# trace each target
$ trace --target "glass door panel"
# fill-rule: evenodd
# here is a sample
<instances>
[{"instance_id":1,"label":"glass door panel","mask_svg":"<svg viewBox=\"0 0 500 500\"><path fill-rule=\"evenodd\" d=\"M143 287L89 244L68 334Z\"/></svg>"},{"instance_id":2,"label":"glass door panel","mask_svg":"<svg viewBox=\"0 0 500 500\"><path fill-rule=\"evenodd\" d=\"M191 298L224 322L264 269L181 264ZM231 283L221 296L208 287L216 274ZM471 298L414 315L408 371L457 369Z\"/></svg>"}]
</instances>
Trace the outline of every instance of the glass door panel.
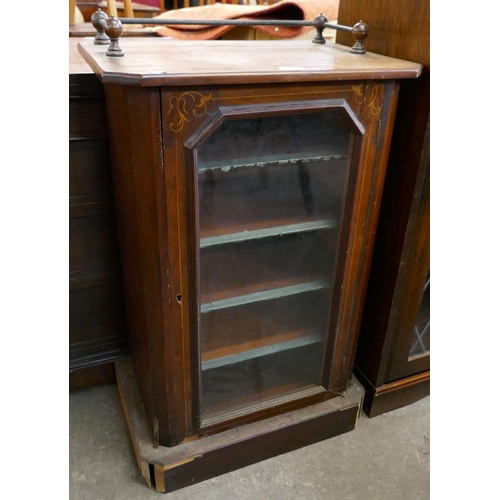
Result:
<instances>
[{"instance_id":1,"label":"glass door panel","mask_svg":"<svg viewBox=\"0 0 500 500\"><path fill-rule=\"evenodd\" d=\"M418 356L424 355L430 353L430 272L429 270L424 288L421 304L414 328L414 335L408 358L410 360Z\"/></svg>"},{"instance_id":2,"label":"glass door panel","mask_svg":"<svg viewBox=\"0 0 500 500\"><path fill-rule=\"evenodd\" d=\"M222 121L219 127L197 149L197 192L199 247L199 330L201 357L201 424L211 419L229 418L242 411L247 412L321 386L337 255L337 249L349 177L354 136L336 109L312 112Z\"/></svg>"}]
</instances>

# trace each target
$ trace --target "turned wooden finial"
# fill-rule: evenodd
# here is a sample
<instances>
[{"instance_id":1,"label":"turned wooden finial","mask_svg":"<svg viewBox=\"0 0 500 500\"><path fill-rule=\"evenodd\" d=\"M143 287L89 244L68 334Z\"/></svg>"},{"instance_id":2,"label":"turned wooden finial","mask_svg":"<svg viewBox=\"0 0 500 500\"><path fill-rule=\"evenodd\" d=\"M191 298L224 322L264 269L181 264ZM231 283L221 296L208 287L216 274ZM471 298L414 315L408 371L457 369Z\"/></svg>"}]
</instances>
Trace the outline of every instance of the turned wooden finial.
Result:
<instances>
[{"instance_id":1,"label":"turned wooden finial","mask_svg":"<svg viewBox=\"0 0 500 500\"><path fill-rule=\"evenodd\" d=\"M352 48L352 52L358 54L365 54L366 50L363 44L363 40L367 37L368 33L368 26L361 21L354 25L352 30L352 34L355 40L356 40L355 44Z\"/></svg>"},{"instance_id":2,"label":"turned wooden finial","mask_svg":"<svg viewBox=\"0 0 500 500\"><path fill-rule=\"evenodd\" d=\"M110 40L110 44L107 51L106 50L106 55L112 57L120 57L124 55L124 53L119 45L118 41L123 32L123 26L119 19L112 16L105 21L104 28L106 34Z\"/></svg>"},{"instance_id":3,"label":"turned wooden finial","mask_svg":"<svg viewBox=\"0 0 500 500\"><path fill-rule=\"evenodd\" d=\"M91 19L92 26L97 30L97 34L94 38L94 44L106 45L110 43L109 37L105 34L104 29L104 24L108 17L106 13L99 9L92 14Z\"/></svg>"},{"instance_id":4,"label":"turned wooden finial","mask_svg":"<svg viewBox=\"0 0 500 500\"><path fill-rule=\"evenodd\" d=\"M325 28L324 24L328 22L328 20L322 13L314 19L314 25L316 29L316 34L312 41L313 43L324 44L326 41L322 33Z\"/></svg>"}]
</instances>

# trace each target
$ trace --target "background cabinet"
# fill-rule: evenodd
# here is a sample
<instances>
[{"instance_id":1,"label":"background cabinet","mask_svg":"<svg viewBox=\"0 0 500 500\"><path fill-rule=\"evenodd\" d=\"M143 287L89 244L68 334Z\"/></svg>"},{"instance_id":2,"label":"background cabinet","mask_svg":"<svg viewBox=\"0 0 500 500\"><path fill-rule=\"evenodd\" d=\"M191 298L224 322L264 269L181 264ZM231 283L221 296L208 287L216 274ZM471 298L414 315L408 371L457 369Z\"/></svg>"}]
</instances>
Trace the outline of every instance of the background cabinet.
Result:
<instances>
[{"instance_id":1,"label":"background cabinet","mask_svg":"<svg viewBox=\"0 0 500 500\"><path fill-rule=\"evenodd\" d=\"M356 373L366 389L364 408L370 417L411 403L430 393L430 237L429 224L430 208L429 135L430 121L430 6L428 1L421 2L382 0L377 2L340 0L338 22L345 25L355 22L361 16L370 29L365 45L367 50L420 63L424 66L422 76L416 80L402 82L393 138L391 147L373 258L356 359ZM346 45L351 42L345 33L338 32L337 42Z\"/></svg>"},{"instance_id":2,"label":"background cabinet","mask_svg":"<svg viewBox=\"0 0 500 500\"><path fill-rule=\"evenodd\" d=\"M128 353L127 329L117 228L104 92L104 87L76 51L77 39L70 39L69 106L69 382L70 390L74 390L115 381L114 360L117 356Z\"/></svg>"}]
</instances>

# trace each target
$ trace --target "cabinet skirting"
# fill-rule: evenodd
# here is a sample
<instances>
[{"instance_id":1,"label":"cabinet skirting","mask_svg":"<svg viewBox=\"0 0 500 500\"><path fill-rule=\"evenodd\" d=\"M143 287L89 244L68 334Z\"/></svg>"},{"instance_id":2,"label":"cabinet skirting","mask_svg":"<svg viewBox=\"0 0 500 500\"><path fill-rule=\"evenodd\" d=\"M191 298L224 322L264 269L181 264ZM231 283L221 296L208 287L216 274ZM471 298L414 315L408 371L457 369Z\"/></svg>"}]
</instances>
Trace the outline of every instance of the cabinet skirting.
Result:
<instances>
[{"instance_id":1,"label":"cabinet skirting","mask_svg":"<svg viewBox=\"0 0 500 500\"><path fill-rule=\"evenodd\" d=\"M413 403L429 395L430 393L430 371L423 372L394 382L382 385L375 388L364 374L355 365L354 372L366 390L362 407L367 416L371 418Z\"/></svg>"},{"instance_id":2,"label":"cabinet skirting","mask_svg":"<svg viewBox=\"0 0 500 500\"><path fill-rule=\"evenodd\" d=\"M102 385L115 383L116 381L114 366L114 361L115 357L110 360L78 368L73 370L70 367L69 376L69 392L73 392L79 390L86 389Z\"/></svg>"},{"instance_id":3,"label":"cabinet skirting","mask_svg":"<svg viewBox=\"0 0 500 500\"><path fill-rule=\"evenodd\" d=\"M260 421L171 447L160 446L154 447L151 427L145 413L131 361L128 356L118 358L115 362L117 384L139 468L148 486L160 492L167 493L252 464L350 431L354 429L360 412L364 393L364 389L355 377L342 398L336 398Z\"/></svg>"}]
</instances>

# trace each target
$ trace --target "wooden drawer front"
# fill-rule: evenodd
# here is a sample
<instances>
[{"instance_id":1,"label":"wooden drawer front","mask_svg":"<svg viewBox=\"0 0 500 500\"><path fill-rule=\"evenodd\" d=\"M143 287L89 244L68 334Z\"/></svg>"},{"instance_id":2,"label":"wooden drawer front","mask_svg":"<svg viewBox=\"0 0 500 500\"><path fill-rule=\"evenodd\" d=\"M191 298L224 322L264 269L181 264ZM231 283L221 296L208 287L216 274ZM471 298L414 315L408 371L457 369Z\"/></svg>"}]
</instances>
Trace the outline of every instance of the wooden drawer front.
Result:
<instances>
[{"instance_id":1,"label":"wooden drawer front","mask_svg":"<svg viewBox=\"0 0 500 500\"><path fill-rule=\"evenodd\" d=\"M118 264L120 263L120 256L118 242L118 238L115 214L112 212L93 215L70 218L69 225L69 250L70 272L84 269L101 268Z\"/></svg>"},{"instance_id":2,"label":"wooden drawer front","mask_svg":"<svg viewBox=\"0 0 500 500\"><path fill-rule=\"evenodd\" d=\"M110 353L118 350L127 351L127 331L123 290L121 279L121 274L115 272L114 281L100 285L70 290L69 299L69 327L70 359L94 357L100 353L105 357L103 353Z\"/></svg>"},{"instance_id":3,"label":"wooden drawer front","mask_svg":"<svg viewBox=\"0 0 500 500\"><path fill-rule=\"evenodd\" d=\"M104 98L84 97L78 97L70 98L69 107L69 131L70 137L108 137L105 103Z\"/></svg>"},{"instance_id":4,"label":"wooden drawer front","mask_svg":"<svg viewBox=\"0 0 500 500\"><path fill-rule=\"evenodd\" d=\"M81 140L70 141L69 148L69 197L87 196L104 193L111 193L113 190L113 184L108 140L105 138L101 139Z\"/></svg>"}]
</instances>

